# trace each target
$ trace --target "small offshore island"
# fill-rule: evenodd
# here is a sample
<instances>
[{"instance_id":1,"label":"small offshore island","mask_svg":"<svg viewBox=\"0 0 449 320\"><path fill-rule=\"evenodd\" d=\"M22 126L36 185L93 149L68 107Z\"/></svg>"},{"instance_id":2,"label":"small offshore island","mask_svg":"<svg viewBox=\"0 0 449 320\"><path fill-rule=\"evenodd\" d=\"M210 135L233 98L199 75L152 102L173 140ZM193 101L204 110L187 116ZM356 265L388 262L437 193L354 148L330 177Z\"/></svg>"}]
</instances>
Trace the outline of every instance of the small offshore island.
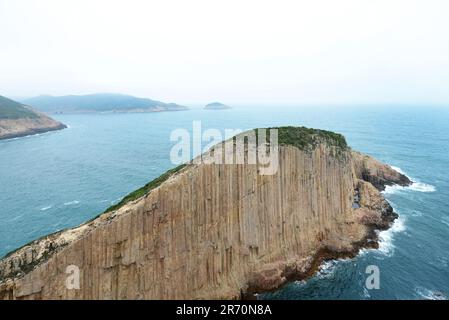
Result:
<instances>
[{"instance_id":1,"label":"small offshore island","mask_svg":"<svg viewBox=\"0 0 449 320\"><path fill-rule=\"evenodd\" d=\"M224 110L231 109L233 108L229 106L221 103L219 102L208 103L204 108L206 110Z\"/></svg>"},{"instance_id":2,"label":"small offshore island","mask_svg":"<svg viewBox=\"0 0 449 320\"><path fill-rule=\"evenodd\" d=\"M185 164L169 171L127 196L120 202L95 218L76 228L60 231L36 240L9 254L0 260L0 299L236 299L267 291L275 290L289 281L307 278L314 274L324 260L355 256L362 247L378 247L377 231L389 228L398 216L380 192L388 185L408 186L412 183L406 176L369 156L352 150L342 135L328 131L298 127L279 127L278 131L279 143L278 155L279 167L274 175L260 176L257 164ZM82 272L79 290L69 290L66 286L68 266L77 266Z\"/></svg>"},{"instance_id":3,"label":"small offshore island","mask_svg":"<svg viewBox=\"0 0 449 320\"><path fill-rule=\"evenodd\" d=\"M30 107L2 96L0 96L0 140L26 136L51 131L60 130L65 128L67 126Z\"/></svg>"}]
</instances>

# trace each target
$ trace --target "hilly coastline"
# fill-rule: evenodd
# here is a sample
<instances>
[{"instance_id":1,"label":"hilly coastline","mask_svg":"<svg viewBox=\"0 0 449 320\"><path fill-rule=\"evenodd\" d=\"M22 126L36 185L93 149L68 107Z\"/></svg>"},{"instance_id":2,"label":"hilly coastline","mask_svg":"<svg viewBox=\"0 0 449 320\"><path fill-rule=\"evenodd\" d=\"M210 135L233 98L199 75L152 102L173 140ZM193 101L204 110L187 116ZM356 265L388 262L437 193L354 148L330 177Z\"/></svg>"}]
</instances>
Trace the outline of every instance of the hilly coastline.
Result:
<instances>
[{"instance_id":1,"label":"hilly coastline","mask_svg":"<svg viewBox=\"0 0 449 320\"><path fill-rule=\"evenodd\" d=\"M377 231L389 228L397 216L380 191L388 185L408 186L412 183L407 177L373 158L351 150L343 136L332 132L298 127L281 127L279 131L279 170L274 175L260 176L257 164L188 164L177 167L132 193L97 217L76 228L58 232L39 239L9 254L0 261L0 299L195 299L238 298L278 288L290 280L307 278L314 273L323 260L355 256L362 247L377 247ZM71 290L66 287L67 266L77 266L82 272L79 290Z\"/></svg>"},{"instance_id":2,"label":"hilly coastline","mask_svg":"<svg viewBox=\"0 0 449 320\"><path fill-rule=\"evenodd\" d=\"M104 93L100 94L80 95L56 96L51 96L45 95L26 99L21 102L31 105L41 111L52 113L79 113L102 112L148 112L171 111L177 111L186 110L189 108L173 103L168 103L144 98L140 98L128 95Z\"/></svg>"},{"instance_id":3,"label":"hilly coastline","mask_svg":"<svg viewBox=\"0 0 449 320\"><path fill-rule=\"evenodd\" d=\"M67 126L30 107L2 96L0 96L0 140L42 133L66 128Z\"/></svg>"}]
</instances>

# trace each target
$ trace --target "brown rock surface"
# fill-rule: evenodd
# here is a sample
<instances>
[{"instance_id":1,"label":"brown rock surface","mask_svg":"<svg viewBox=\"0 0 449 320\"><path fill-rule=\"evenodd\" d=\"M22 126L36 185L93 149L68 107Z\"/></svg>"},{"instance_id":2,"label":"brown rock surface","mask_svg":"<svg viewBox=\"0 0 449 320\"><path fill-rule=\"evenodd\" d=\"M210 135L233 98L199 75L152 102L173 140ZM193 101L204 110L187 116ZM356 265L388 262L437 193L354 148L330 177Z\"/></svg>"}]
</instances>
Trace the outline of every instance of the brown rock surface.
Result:
<instances>
[{"instance_id":1,"label":"brown rock surface","mask_svg":"<svg viewBox=\"0 0 449 320\"><path fill-rule=\"evenodd\" d=\"M357 177L370 183L379 190L381 191L385 190L385 186L394 184L402 186L406 186L411 185L412 181L409 180L409 178L390 167L367 155L363 154L359 152L353 151L352 154L354 161L354 167Z\"/></svg>"},{"instance_id":2,"label":"brown rock surface","mask_svg":"<svg viewBox=\"0 0 449 320\"><path fill-rule=\"evenodd\" d=\"M66 128L65 125L52 119L43 113L39 112L28 106L2 96L0 96L0 140L36 134Z\"/></svg>"},{"instance_id":3,"label":"brown rock surface","mask_svg":"<svg viewBox=\"0 0 449 320\"><path fill-rule=\"evenodd\" d=\"M287 144L279 148L279 170L275 175L263 176L258 174L256 165L188 165L146 195L77 228L57 233L35 241L0 260L0 299L194 299L239 298L243 294L276 289L290 279L310 276L323 259L356 255L359 249L375 237L374 228L387 228L395 217L391 208L371 182L380 183L402 183L403 179L389 167L361 154L345 149L341 152L335 152L335 147L323 143L306 152ZM69 290L66 286L66 268L72 264L80 268L80 290Z\"/></svg>"},{"instance_id":4,"label":"brown rock surface","mask_svg":"<svg viewBox=\"0 0 449 320\"><path fill-rule=\"evenodd\" d=\"M65 125L42 114L39 114L39 116L35 118L11 119L0 119L0 140L5 139L19 137L41 133L58 130L66 128Z\"/></svg>"}]
</instances>

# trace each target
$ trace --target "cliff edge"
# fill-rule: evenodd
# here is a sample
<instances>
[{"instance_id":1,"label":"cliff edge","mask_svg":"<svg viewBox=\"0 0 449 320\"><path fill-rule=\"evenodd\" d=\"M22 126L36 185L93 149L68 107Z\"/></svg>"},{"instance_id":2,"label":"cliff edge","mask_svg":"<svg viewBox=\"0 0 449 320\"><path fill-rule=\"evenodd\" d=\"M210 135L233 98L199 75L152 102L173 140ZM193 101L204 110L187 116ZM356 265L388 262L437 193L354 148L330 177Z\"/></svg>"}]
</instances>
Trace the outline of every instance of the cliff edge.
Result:
<instances>
[{"instance_id":1,"label":"cliff edge","mask_svg":"<svg viewBox=\"0 0 449 320\"><path fill-rule=\"evenodd\" d=\"M386 165L350 149L341 135L321 130L285 127L279 128L278 171L272 175L260 175L256 164L190 164L178 167L124 198L122 202L91 221L76 228L59 232L37 240L8 255L0 261L0 299L233 299L259 292L276 289L290 280L307 278L314 273L321 262L326 259L354 256L361 247L377 247L377 230L388 228L397 216L380 192L386 184L409 185L410 180ZM74 265L79 271L79 289L67 288L67 269Z\"/></svg>"}]
</instances>

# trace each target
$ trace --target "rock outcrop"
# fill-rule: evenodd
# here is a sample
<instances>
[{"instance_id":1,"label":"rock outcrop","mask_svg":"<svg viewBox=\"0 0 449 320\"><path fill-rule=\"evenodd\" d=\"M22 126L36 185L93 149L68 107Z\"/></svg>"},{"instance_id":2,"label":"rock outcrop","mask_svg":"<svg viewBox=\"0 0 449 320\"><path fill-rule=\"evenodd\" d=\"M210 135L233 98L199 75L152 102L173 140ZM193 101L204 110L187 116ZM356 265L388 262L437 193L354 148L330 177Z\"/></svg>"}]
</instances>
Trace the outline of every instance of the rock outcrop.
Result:
<instances>
[{"instance_id":1,"label":"rock outcrop","mask_svg":"<svg viewBox=\"0 0 449 320\"><path fill-rule=\"evenodd\" d=\"M35 110L28 106L19 103L1 96L0 97L0 140L30 135L63 129L67 127L66 126L42 113Z\"/></svg>"},{"instance_id":2,"label":"rock outcrop","mask_svg":"<svg viewBox=\"0 0 449 320\"><path fill-rule=\"evenodd\" d=\"M353 151L352 154L354 161L354 168L357 176L361 179L365 181L370 182L373 186L382 191L388 186L394 185L407 186L411 184L409 178L373 158L358 152Z\"/></svg>"},{"instance_id":3,"label":"rock outcrop","mask_svg":"<svg viewBox=\"0 0 449 320\"><path fill-rule=\"evenodd\" d=\"M0 299L196 299L237 298L257 292L275 289L292 279L301 279L310 276L324 259L354 256L361 247L376 247L376 229L387 229L397 216L379 191L386 185L394 183L408 183L406 178L389 167L361 154L352 152L341 136L323 131L304 131L294 128L280 128L279 169L275 175L259 175L257 165L243 164L191 164L180 167L126 198L122 203L82 226L54 234L35 241L0 260ZM68 267L79 269L79 289L67 287ZM286 143L290 138L310 134L304 141L314 141L308 148L301 148L302 144Z\"/></svg>"}]
</instances>

